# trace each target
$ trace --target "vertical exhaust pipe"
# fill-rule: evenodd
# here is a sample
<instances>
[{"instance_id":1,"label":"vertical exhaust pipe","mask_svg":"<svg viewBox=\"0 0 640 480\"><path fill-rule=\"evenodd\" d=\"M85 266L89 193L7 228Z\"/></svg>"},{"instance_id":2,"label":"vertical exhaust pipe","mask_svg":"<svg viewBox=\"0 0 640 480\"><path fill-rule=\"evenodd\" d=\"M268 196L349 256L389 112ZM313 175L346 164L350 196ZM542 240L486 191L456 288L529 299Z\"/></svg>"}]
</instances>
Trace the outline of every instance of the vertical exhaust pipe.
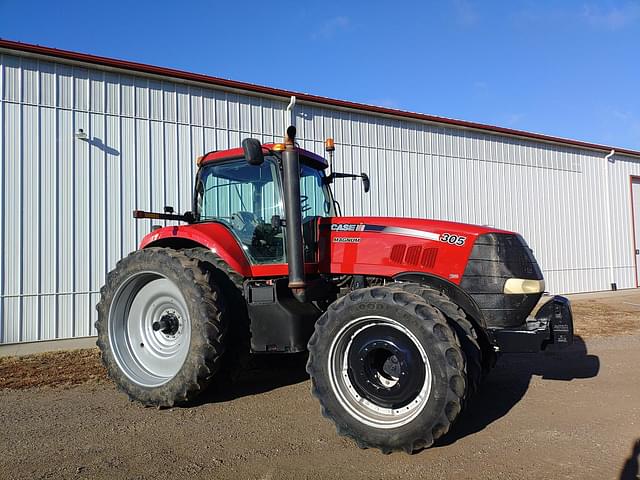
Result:
<instances>
[{"instance_id":1,"label":"vertical exhaust pipe","mask_svg":"<svg viewBox=\"0 0 640 480\"><path fill-rule=\"evenodd\" d=\"M285 209L286 247L289 276L289 287L297 300L303 303L306 299L306 286L304 270L303 238L302 231L302 218L300 196L300 166L298 152L295 147L296 128L291 126L287 128L285 142L285 149L282 154L283 172L283 182Z\"/></svg>"}]
</instances>

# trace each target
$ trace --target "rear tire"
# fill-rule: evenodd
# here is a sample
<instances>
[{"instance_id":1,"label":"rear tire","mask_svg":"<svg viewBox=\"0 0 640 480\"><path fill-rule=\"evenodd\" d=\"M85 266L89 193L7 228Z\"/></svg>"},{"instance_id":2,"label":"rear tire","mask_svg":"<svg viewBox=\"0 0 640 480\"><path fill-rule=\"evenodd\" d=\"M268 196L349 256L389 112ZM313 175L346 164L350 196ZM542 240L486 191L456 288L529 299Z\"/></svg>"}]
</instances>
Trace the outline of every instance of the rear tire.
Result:
<instances>
[{"instance_id":1,"label":"rear tire","mask_svg":"<svg viewBox=\"0 0 640 480\"><path fill-rule=\"evenodd\" d=\"M333 303L317 322L315 331L309 342L309 358L306 371L311 375L313 393L320 401L323 415L334 422L339 434L354 439L360 448L377 447L385 453L400 450L411 453L432 445L435 440L446 433L459 414L466 387L463 355L455 334L448 325L443 315L418 296L386 287L374 287L354 291Z\"/></svg>"},{"instance_id":2,"label":"rear tire","mask_svg":"<svg viewBox=\"0 0 640 480\"><path fill-rule=\"evenodd\" d=\"M206 273L207 281L212 285L218 287L222 295L222 303L221 307L224 313L226 330L225 351L217 378L216 385L229 381L239 376L242 371L246 370L250 359L250 321L245 298L243 292L243 284L244 278L228 266L226 262L216 255L210 249L198 247L182 250L185 255L200 261Z\"/></svg>"},{"instance_id":3,"label":"rear tire","mask_svg":"<svg viewBox=\"0 0 640 480\"><path fill-rule=\"evenodd\" d=\"M218 370L224 349L225 329L219 288L208 279L199 261L188 257L178 251L161 248L150 248L134 252L120 261L107 277L105 285L101 290L101 299L97 307L98 319L95 325L98 331L97 343L102 353L102 360L112 381L132 399L150 406L169 407L191 401L204 389Z\"/></svg>"}]
</instances>

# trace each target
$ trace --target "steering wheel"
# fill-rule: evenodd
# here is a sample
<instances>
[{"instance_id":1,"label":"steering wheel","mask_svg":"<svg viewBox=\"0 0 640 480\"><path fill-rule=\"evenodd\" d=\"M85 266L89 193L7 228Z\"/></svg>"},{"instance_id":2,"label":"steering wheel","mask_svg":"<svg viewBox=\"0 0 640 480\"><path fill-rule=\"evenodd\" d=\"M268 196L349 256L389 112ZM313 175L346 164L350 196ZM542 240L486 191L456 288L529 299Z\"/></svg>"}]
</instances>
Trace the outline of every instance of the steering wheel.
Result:
<instances>
[{"instance_id":1,"label":"steering wheel","mask_svg":"<svg viewBox=\"0 0 640 480\"><path fill-rule=\"evenodd\" d=\"M253 231L260 222L257 216L251 212L245 211L241 211L232 213L230 221L232 228L240 232L245 232L252 235Z\"/></svg>"}]
</instances>

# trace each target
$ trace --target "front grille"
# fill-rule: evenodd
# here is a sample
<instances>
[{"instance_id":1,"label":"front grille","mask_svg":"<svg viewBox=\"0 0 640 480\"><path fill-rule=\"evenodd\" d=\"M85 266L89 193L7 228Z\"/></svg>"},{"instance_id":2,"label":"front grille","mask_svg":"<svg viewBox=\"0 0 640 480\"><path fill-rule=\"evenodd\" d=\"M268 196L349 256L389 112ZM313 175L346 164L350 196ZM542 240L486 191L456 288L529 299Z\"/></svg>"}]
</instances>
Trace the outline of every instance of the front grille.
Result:
<instances>
[{"instance_id":1,"label":"front grille","mask_svg":"<svg viewBox=\"0 0 640 480\"><path fill-rule=\"evenodd\" d=\"M488 325L501 327L522 325L542 294L504 294L504 286L507 279L514 278L542 280L542 274L531 250L520 235L514 234L491 233L479 236L474 245L461 282L461 287L474 298L485 315Z\"/></svg>"}]
</instances>

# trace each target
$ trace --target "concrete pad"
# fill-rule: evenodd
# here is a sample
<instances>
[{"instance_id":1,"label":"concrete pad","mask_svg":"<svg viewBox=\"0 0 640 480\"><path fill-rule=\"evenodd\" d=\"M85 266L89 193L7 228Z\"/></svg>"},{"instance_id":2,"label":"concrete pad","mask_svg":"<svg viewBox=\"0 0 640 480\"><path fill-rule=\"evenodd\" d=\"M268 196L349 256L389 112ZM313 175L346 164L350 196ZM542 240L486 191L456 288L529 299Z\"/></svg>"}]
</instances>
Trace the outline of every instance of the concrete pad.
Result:
<instances>
[{"instance_id":1,"label":"concrete pad","mask_svg":"<svg viewBox=\"0 0 640 480\"><path fill-rule=\"evenodd\" d=\"M96 347L96 336L86 337L67 339L48 341L31 342L0 345L0 357L15 356L20 356L54 351L84 349Z\"/></svg>"}]
</instances>

